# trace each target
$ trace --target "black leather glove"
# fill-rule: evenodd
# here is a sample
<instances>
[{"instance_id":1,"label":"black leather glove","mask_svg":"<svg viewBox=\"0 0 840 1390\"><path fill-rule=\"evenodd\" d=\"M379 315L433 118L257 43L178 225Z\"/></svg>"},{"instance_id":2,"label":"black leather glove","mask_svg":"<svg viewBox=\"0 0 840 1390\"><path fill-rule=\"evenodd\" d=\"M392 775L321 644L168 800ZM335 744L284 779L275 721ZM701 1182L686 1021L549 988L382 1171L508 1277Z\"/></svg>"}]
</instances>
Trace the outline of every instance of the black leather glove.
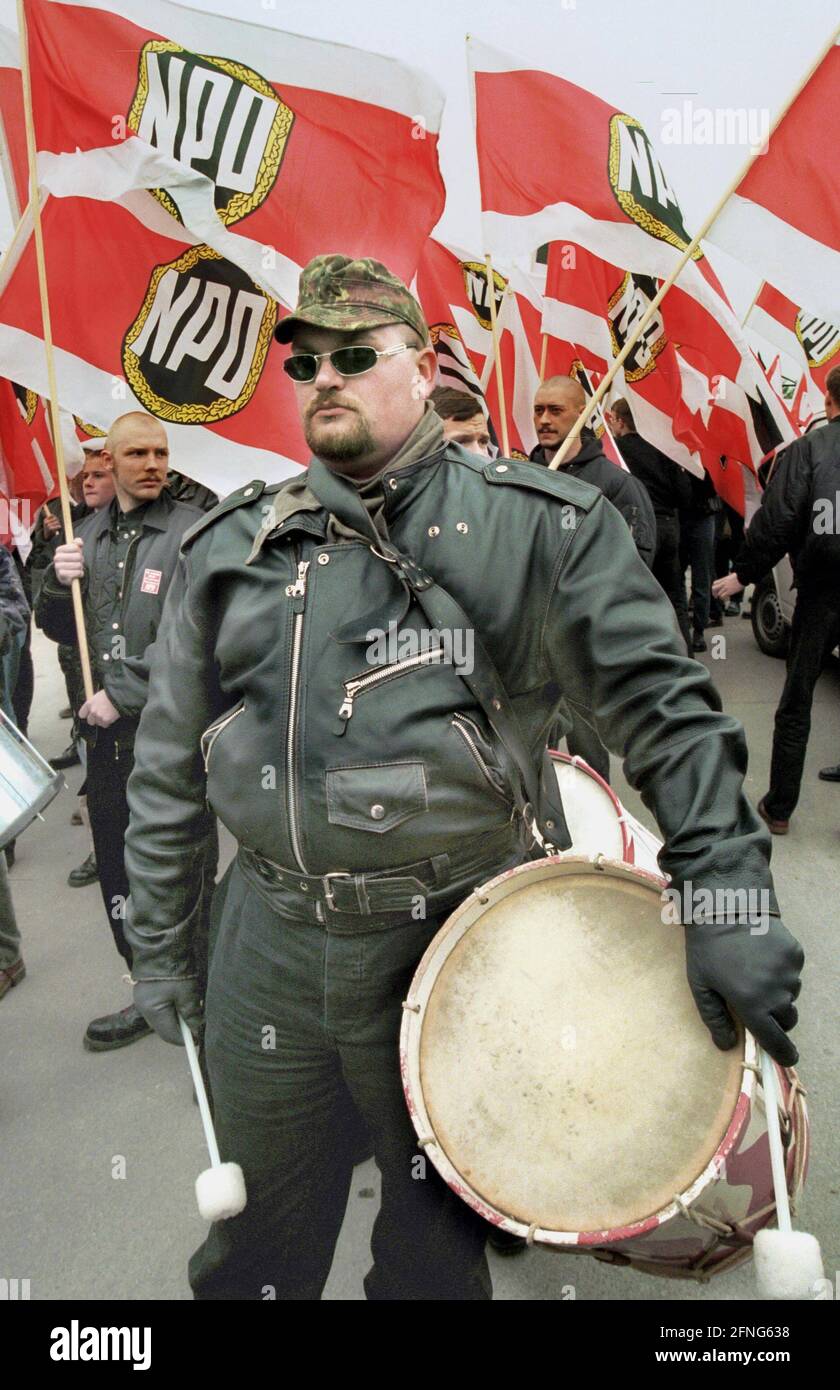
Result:
<instances>
[{"instance_id":1,"label":"black leather glove","mask_svg":"<svg viewBox=\"0 0 840 1390\"><path fill-rule=\"evenodd\" d=\"M766 1051L783 1067L797 1062L799 1053L786 1033L796 1025L798 1014L794 1002L802 986L799 974L805 957L802 948L777 917L764 918L765 931L748 924L705 923L685 926L688 981L699 1011L716 1045L723 1051L735 1045L737 1034L730 1014L735 1014Z\"/></svg>"},{"instance_id":2,"label":"black leather glove","mask_svg":"<svg viewBox=\"0 0 840 1390\"><path fill-rule=\"evenodd\" d=\"M200 989L196 978L173 978L135 981L133 998L135 1005L147 1022L161 1038L170 1043L183 1047L183 1040L177 1014L181 1014L194 1037L198 1037L203 1021L202 1001Z\"/></svg>"}]
</instances>

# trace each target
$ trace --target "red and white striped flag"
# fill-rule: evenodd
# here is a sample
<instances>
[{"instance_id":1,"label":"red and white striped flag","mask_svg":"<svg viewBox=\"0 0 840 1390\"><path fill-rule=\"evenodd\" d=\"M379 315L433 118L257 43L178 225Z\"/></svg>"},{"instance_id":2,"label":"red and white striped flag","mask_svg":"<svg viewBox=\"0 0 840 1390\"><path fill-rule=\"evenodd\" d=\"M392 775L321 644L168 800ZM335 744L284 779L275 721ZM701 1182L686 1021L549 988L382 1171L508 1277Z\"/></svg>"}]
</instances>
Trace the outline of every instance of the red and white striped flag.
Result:
<instances>
[{"instance_id":1,"label":"red and white striped flag","mask_svg":"<svg viewBox=\"0 0 840 1390\"><path fill-rule=\"evenodd\" d=\"M486 245L502 261L533 252L544 243L556 241L577 244L614 266L630 267L634 274L666 279L691 239L679 203L650 139L639 122L594 94L555 74L530 67L512 57L470 40L468 50L474 85L476 142ZM756 381L743 331L707 258L699 249L680 273L680 289L715 319L736 358L719 366L728 377L750 391Z\"/></svg>"},{"instance_id":2,"label":"red and white striped flag","mask_svg":"<svg viewBox=\"0 0 840 1390\"><path fill-rule=\"evenodd\" d=\"M18 35L0 25L0 158L8 200L14 223L18 222L28 202L28 169Z\"/></svg>"},{"instance_id":3,"label":"red and white striped flag","mask_svg":"<svg viewBox=\"0 0 840 1390\"><path fill-rule=\"evenodd\" d=\"M807 403L801 399L799 414L823 410L827 374L832 368L840 365L840 328L817 313L801 308L772 285L764 282L747 319L749 327L792 359L799 367L806 382L805 392Z\"/></svg>"},{"instance_id":4,"label":"red and white striped flag","mask_svg":"<svg viewBox=\"0 0 840 1390\"><path fill-rule=\"evenodd\" d=\"M840 103L840 37L835 40L770 137L767 152L758 156L710 229L708 239L750 266L759 266L784 293L831 322L840 323L840 197L833 134Z\"/></svg>"},{"instance_id":5,"label":"red and white striped flag","mask_svg":"<svg viewBox=\"0 0 840 1390\"><path fill-rule=\"evenodd\" d=\"M53 195L117 200L143 188L154 190L161 218L179 218L191 235L245 271L251 280L288 306L295 303L299 268L318 253L333 252L378 258L408 282L414 274L426 238L443 211L445 193L438 166L437 141L443 98L437 86L424 75L392 59L235 20L159 0L121 0L107 7L83 0L25 0L40 181Z\"/></svg>"},{"instance_id":6,"label":"red and white striped flag","mask_svg":"<svg viewBox=\"0 0 840 1390\"><path fill-rule=\"evenodd\" d=\"M59 402L89 427L106 431L116 416L137 408L161 418L169 434L173 466L222 495L256 477L275 482L291 474L310 457L299 424L292 385L280 368L285 349L273 340L278 305L240 271L167 219L178 235L163 235L123 206L84 199L46 198L43 209L45 254L50 273L50 301ZM20 237L4 263L0 288L0 372L45 397L48 387L32 231Z\"/></svg>"},{"instance_id":7,"label":"red and white striped flag","mask_svg":"<svg viewBox=\"0 0 840 1390\"><path fill-rule=\"evenodd\" d=\"M486 261L429 238L416 277L416 294L423 308L436 350L441 383L472 391L483 402L499 441L502 436L502 416L494 356ZM542 306L542 292L523 274L514 270L508 278L494 269L493 276L510 451L526 457L537 441L533 423L533 398L537 388Z\"/></svg>"}]
</instances>

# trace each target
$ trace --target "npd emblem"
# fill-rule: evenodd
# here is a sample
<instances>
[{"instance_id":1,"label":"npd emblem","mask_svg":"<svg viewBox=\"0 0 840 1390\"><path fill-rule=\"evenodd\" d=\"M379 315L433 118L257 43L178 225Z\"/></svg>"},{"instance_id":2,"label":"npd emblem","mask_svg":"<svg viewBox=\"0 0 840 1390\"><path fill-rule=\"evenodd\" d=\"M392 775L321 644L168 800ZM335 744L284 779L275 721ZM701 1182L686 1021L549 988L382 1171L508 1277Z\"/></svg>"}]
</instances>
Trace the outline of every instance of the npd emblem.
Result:
<instances>
[{"instance_id":1,"label":"npd emblem","mask_svg":"<svg viewBox=\"0 0 840 1390\"><path fill-rule=\"evenodd\" d=\"M645 131L638 121L622 112L611 116L608 167L609 181L619 206L643 231L683 251L691 241L679 204ZM693 259L699 259L703 254L698 248L693 254Z\"/></svg>"},{"instance_id":2,"label":"npd emblem","mask_svg":"<svg viewBox=\"0 0 840 1390\"><path fill-rule=\"evenodd\" d=\"M487 265L480 262L465 261L461 263L468 303L481 326L488 331L492 329L490 300L489 299ZM507 284L507 279L493 270L493 290L495 298L495 311L498 316Z\"/></svg>"},{"instance_id":3,"label":"npd emblem","mask_svg":"<svg viewBox=\"0 0 840 1390\"><path fill-rule=\"evenodd\" d=\"M125 336L122 352L123 370L134 394L149 412L164 420L199 425L215 423L239 411L250 401L263 369L276 319L277 303L254 284L245 273L204 245L189 248L178 259L154 269L141 310Z\"/></svg>"},{"instance_id":4,"label":"npd emblem","mask_svg":"<svg viewBox=\"0 0 840 1390\"><path fill-rule=\"evenodd\" d=\"M805 353L810 368L824 368L840 351L840 329L817 315L800 309L797 314L795 324L795 331Z\"/></svg>"},{"instance_id":5,"label":"npd emblem","mask_svg":"<svg viewBox=\"0 0 840 1390\"><path fill-rule=\"evenodd\" d=\"M633 276L628 271L608 301L608 322L614 357L618 356L638 322L647 310L658 289L656 281L651 277L639 275ZM667 343L663 318L657 309L623 363L625 379L630 382L640 381L656 368L656 359Z\"/></svg>"},{"instance_id":6,"label":"npd emblem","mask_svg":"<svg viewBox=\"0 0 840 1390\"><path fill-rule=\"evenodd\" d=\"M276 181L295 116L265 79L243 64L226 59L196 55L171 42L156 39L145 44L140 52L138 82L126 121L131 130L165 154L207 176L215 184L215 204L221 220L230 226L250 214L266 199ZM153 192L172 215L179 217L175 194L159 188Z\"/></svg>"}]
</instances>

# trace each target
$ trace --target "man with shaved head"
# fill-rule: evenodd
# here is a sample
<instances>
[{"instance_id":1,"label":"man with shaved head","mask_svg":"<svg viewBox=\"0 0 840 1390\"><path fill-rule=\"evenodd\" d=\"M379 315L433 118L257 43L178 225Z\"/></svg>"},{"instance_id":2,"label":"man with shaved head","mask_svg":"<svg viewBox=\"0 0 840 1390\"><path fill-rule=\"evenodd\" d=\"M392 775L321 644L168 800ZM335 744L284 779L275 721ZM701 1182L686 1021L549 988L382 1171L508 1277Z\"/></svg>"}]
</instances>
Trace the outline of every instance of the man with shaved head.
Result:
<instances>
[{"instance_id":1,"label":"man with shaved head","mask_svg":"<svg viewBox=\"0 0 840 1390\"><path fill-rule=\"evenodd\" d=\"M561 466L565 473L597 487L624 517L640 555L648 566L652 565L656 542L656 522L651 502L643 484L610 461L604 454L595 433L585 429L574 442ZM556 375L541 383L534 400L534 422L539 442L530 455L532 461L547 465L551 462L587 403L586 394L578 381L568 376ZM572 756L580 756L608 782L609 778L609 753L598 735L579 711L572 711L573 726L567 736L567 746Z\"/></svg>"},{"instance_id":2,"label":"man with shaved head","mask_svg":"<svg viewBox=\"0 0 840 1390\"><path fill-rule=\"evenodd\" d=\"M165 487L170 457L166 432L159 419L135 410L119 417L111 425L100 459L113 473L115 497L83 520L72 543L59 545L45 577L38 604L38 619L48 636L59 642L76 642L70 588L73 578L81 580L95 693L78 711L87 744L87 791L89 812L103 901L118 952L131 969L133 955L123 933L128 887L122 850L129 817L125 787L133 767L134 737L147 694L146 653L155 640L169 583L175 571L181 539L202 512L173 499ZM84 1037L85 1046L94 1052L124 1046L151 1031L132 1004L118 1012L92 1020Z\"/></svg>"}]
</instances>

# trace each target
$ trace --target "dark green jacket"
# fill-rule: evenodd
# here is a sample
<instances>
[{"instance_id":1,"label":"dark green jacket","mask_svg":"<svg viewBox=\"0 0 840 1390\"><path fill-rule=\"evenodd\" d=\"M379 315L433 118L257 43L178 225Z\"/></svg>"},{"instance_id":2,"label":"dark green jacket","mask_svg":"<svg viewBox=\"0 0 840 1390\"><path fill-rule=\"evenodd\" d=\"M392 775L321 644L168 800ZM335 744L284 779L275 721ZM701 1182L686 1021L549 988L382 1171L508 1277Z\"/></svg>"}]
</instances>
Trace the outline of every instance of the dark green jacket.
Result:
<instances>
[{"instance_id":1,"label":"dark green jacket","mask_svg":"<svg viewBox=\"0 0 840 1390\"><path fill-rule=\"evenodd\" d=\"M118 738L131 742L147 692L146 652L155 639L169 585L177 569L179 550L184 534L202 514L198 509L175 501L165 490L145 508L134 524L129 512L123 527L127 537L120 562L108 536L117 523L116 502L90 513L79 523L75 533L84 540L85 574L83 581L84 610L95 688L104 688L122 717L112 728ZM57 579L52 562L45 572L36 607L36 619L48 637L57 642L75 645L76 635L70 588Z\"/></svg>"},{"instance_id":2,"label":"dark green jacket","mask_svg":"<svg viewBox=\"0 0 840 1390\"><path fill-rule=\"evenodd\" d=\"M504 787L507 761L463 680L450 665L416 663L397 673L382 670L356 694L351 682L375 671L368 661L371 629L426 627L421 611L365 542L327 543L325 511L301 511L287 518L246 565L273 489L256 482L228 498L187 535L152 660L150 695L138 730L126 850L133 909L128 931L140 977L189 973L189 925L199 886L192 870L214 811L243 846L288 869L315 874L391 869L480 841L509 823L513 804ZM769 838L741 791L747 756L742 727L724 713L705 668L684 655L672 608L637 553L624 519L594 487L526 462L483 461L454 445L428 459L384 477L387 526L393 544L410 553L470 614L506 685L535 757L563 702L592 712L607 748L625 759L625 773L655 816L666 840L662 869L699 887L769 887Z\"/></svg>"}]
</instances>

